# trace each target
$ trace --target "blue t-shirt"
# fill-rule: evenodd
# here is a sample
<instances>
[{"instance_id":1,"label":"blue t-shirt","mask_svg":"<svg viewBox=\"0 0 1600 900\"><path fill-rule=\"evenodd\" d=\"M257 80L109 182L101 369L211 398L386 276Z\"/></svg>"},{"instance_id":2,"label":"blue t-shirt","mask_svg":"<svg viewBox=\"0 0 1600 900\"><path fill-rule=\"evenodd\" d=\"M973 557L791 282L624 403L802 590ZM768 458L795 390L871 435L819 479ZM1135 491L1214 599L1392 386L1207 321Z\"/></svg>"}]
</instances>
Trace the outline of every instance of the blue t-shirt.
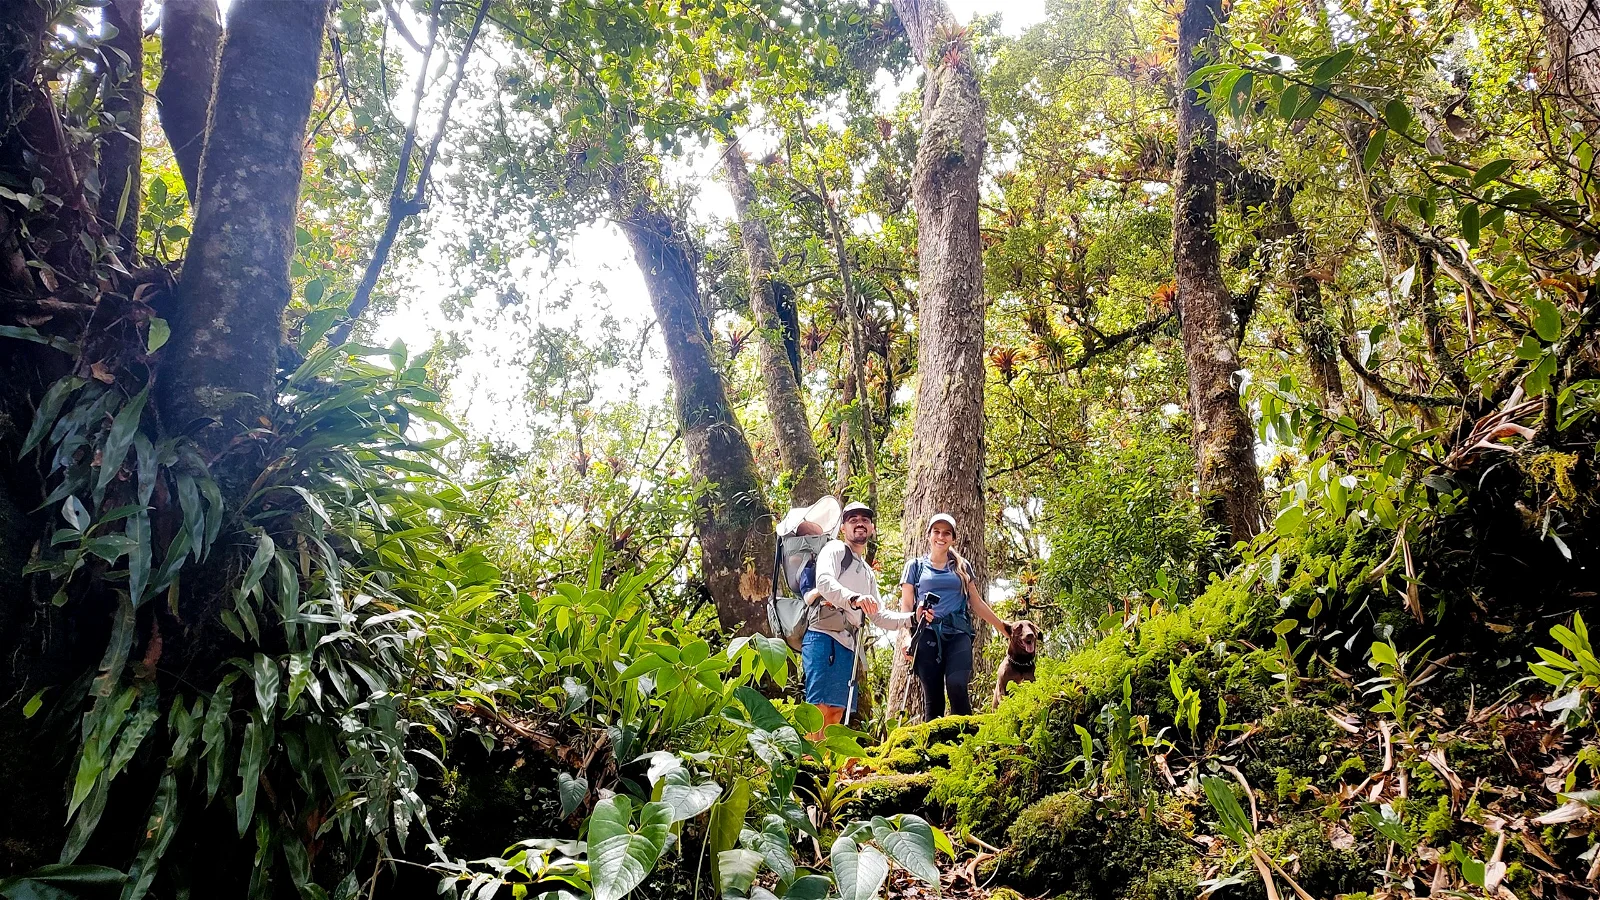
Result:
<instances>
[{"instance_id":1,"label":"blue t-shirt","mask_svg":"<svg viewBox=\"0 0 1600 900\"><path fill-rule=\"evenodd\" d=\"M968 619L965 587L951 560L949 567L943 569L935 567L926 555L908 561L900 583L914 585L918 602L924 601L929 594L937 595L938 601L933 607L936 619L945 621L951 624L966 623Z\"/></svg>"}]
</instances>

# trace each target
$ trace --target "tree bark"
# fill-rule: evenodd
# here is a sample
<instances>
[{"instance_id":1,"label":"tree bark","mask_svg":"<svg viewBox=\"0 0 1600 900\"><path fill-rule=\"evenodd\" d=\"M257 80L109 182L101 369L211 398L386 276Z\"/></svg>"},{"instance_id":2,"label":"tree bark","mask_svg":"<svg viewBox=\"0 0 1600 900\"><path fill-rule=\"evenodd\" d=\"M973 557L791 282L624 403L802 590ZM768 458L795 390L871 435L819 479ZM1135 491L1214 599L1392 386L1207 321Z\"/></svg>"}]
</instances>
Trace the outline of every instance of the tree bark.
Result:
<instances>
[{"instance_id":1,"label":"tree bark","mask_svg":"<svg viewBox=\"0 0 1600 900\"><path fill-rule=\"evenodd\" d=\"M1201 501L1207 515L1234 541L1249 540L1262 529L1265 513L1262 484L1255 464L1253 431L1233 377L1240 367L1236 337L1241 315L1222 275L1220 249L1215 233L1219 163L1216 120L1195 89L1183 90L1178 103L1178 156L1175 176L1174 261ZM1198 67L1196 57L1215 47L1215 27L1226 20L1221 0L1189 0L1180 16L1176 80L1183 85Z\"/></svg>"},{"instance_id":2,"label":"tree bark","mask_svg":"<svg viewBox=\"0 0 1600 900\"><path fill-rule=\"evenodd\" d=\"M768 406L782 463L794 480L791 494L794 505L810 505L828 492L826 474L811 430L797 376L792 368L784 339L785 324L778 308L774 253L766 224L754 215L755 191L740 144L735 140L728 143L722 156L724 172L734 204L749 271L751 311L756 325L757 350Z\"/></svg>"},{"instance_id":3,"label":"tree bark","mask_svg":"<svg viewBox=\"0 0 1600 900\"><path fill-rule=\"evenodd\" d=\"M694 476L705 485L696 524L704 577L724 631L744 636L766 630L764 602L772 575L774 547L772 518L749 444L727 398L726 387L713 357L699 291L696 254L685 231L648 196L632 196L619 200L617 216L644 277L665 343L673 385L674 405Z\"/></svg>"},{"instance_id":4,"label":"tree bark","mask_svg":"<svg viewBox=\"0 0 1600 900\"><path fill-rule=\"evenodd\" d=\"M1311 274L1310 238L1300 227L1289 207L1289 200L1283 200L1281 216L1287 232L1285 239L1289 241L1289 269L1292 282L1289 288L1289 310L1299 330L1313 386L1321 395L1323 407L1336 416L1345 411L1345 396L1336 338L1328 320L1319 280Z\"/></svg>"},{"instance_id":5,"label":"tree bark","mask_svg":"<svg viewBox=\"0 0 1600 900\"><path fill-rule=\"evenodd\" d=\"M171 322L172 334L157 389L161 413L169 431L192 431L207 457L221 463L216 473L231 507L254 475L224 457L235 437L256 426L274 403L278 349L282 341L282 316L290 298L289 266L293 251L306 128L318 72L328 0L238 0L230 12L229 25L219 65L212 120L201 168L200 200Z\"/></svg>"},{"instance_id":6,"label":"tree bark","mask_svg":"<svg viewBox=\"0 0 1600 900\"><path fill-rule=\"evenodd\" d=\"M854 477L854 455L856 426L847 421L840 421L835 448L835 472L834 495L843 498L848 497L849 487ZM846 410L858 400L857 381L853 373L847 369L843 376L843 388L841 394L841 403ZM876 507L874 503L869 502L869 505Z\"/></svg>"},{"instance_id":7,"label":"tree bark","mask_svg":"<svg viewBox=\"0 0 1600 900\"><path fill-rule=\"evenodd\" d=\"M849 425L850 432L855 435L869 482L867 503L876 510L878 503L878 483L876 467L876 440L872 402L865 375L865 357L862 312L839 216L819 170L817 174L817 186L826 217L840 278L849 332L851 373L849 380L857 410ZM842 497L847 479L841 476L840 493Z\"/></svg>"},{"instance_id":8,"label":"tree bark","mask_svg":"<svg viewBox=\"0 0 1600 900\"><path fill-rule=\"evenodd\" d=\"M221 47L222 30L216 0L164 0L161 15L162 77L156 92L160 121L183 178L191 207L195 207L205 142Z\"/></svg>"},{"instance_id":9,"label":"tree bark","mask_svg":"<svg viewBox=\"0 0 1600 900\"><path fill-rule=\"evenodd\" d=\"M1551 53L1551 87L1562 103L1575 113L1591 136L1600 133L1600 9L1595 0L1540 0L1545 19L1547 44Z\"/></svg>"},{"instance_id":10,"label":"tree bark","mask_svg":"<svg viewBox=\"0 0 1600 900\"><path fill-rule=\"evenodd\" d=\"M908 558L925 552L927 519L936 512L950 513L958 522L962 552L973 565L981 592L987 581L983 472L984 318L986 314L978 210L980 181L986 138L986 111L966 30L957 26L942 0L895 0L893 5L924 68L923 109L912 193L916 215L919 271L917 396L903 519L904 548ZM896 653L890 688L890 713L895 713L907 674L904 654ZM979 621L975 648L982 647L989 629ZM915 697L907 712L921 706Z\"/></svg>"},{"instance_id":11,"label":"tree bark","mask_svg":"<svg viewBox=\"0 0 1600 900\"><path fill-rule=\"evenodd\" d=\"M103 9L106 21L118 30L109 43L114 69L107 75L113 82L104 100L104 113L115 121L120 130L105 135L100 153L99 171L101 191L98 201L98 214L104 235L116 233L120 240L122 260L129 265L136 264L141 188L142 127L144 102L143 65L142 0L114 0ZM117 51L127 56L126 63L116 56Z\"/></svg>"}]
</instances>

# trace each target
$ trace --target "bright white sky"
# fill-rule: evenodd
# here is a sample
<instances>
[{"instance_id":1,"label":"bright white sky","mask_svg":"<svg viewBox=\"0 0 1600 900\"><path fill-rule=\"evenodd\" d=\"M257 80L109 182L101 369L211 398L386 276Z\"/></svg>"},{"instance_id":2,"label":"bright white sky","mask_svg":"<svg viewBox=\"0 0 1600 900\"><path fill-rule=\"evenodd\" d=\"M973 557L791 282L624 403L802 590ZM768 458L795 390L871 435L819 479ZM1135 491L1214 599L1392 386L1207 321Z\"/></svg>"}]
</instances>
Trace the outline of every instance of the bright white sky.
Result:
<instances>
[{"instance_id":1,"label":"bright white sky","mask_svg":"<svg viewBox=\"0 0 1600 900\"><path fill-rule=\"evenodd\" d=\"M399 338L415 353L431 345L437 334L455 332L471 350L451 390L453 413L476 435L520 444L528 433L522 396L527 392L527 336L534 322L559 327L597 322L601 311L608 310L634 335L653 317L643 280L633 264L625 238L612 226L598 224L581 232L571 243L567 260L548 275L543 262L530 257L525 268L532 273L520 288L528 306L514 322L506 310L479 307L469 311L466 321L449 321L440 310L440 299L448 293L450 280L439 272L440 255L424 250L422 264L412 275L401 307L377 323L377 341L384 346ZM679 174L700 191L693 215L703 223L733 218L731 199L714 173L716 156L709 154L688 160ZM945 0L963 22L977 14L1002 13L1002 31L1014 35L1044 18L1046 0ZM663 398L667 387L664 356L657 336L653 335L642 377L641 400ZM575 298L569 310L547 309L541 298L558 296L570 287ZM617 382L610 397L602 396L596 400L624 398L635 385Z\"/></svg>"}]
</instances>

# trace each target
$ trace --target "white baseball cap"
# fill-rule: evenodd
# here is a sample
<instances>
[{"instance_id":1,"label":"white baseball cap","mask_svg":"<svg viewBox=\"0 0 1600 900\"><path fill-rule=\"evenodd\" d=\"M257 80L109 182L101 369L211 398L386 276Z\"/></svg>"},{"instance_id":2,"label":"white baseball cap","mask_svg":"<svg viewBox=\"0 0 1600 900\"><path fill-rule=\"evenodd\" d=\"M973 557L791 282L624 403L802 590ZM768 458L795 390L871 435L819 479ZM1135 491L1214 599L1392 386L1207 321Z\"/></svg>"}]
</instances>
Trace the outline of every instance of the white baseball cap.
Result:
<instances>
[{"instance_id":1,"label":"white baseball cap","mask_svg":"<svg viewBox=\"0 0 1600 900\"><path fill-rule=\"evenodd\" d=\"M953 533L958 531L954 518L948 514L944 513L938 513L931 517L928 524L927 530L931 531L934 525L942 522L948 525Z\"/></svg>"}]
</instances>

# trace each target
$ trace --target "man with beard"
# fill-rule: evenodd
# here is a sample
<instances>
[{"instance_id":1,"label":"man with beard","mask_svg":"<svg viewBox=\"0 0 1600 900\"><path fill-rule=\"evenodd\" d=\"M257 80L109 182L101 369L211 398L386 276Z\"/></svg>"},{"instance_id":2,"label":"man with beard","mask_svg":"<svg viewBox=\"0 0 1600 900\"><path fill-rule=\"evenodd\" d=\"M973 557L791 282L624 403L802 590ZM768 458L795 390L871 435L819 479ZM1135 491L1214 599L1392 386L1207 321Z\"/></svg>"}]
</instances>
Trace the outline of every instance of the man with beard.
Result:
<instances>
[{"instance_id":1,"label":"man with beard","mask_svg":"<svg viewBox=\"0 0 1600 900\"><path fill-rule=\"evenodd\" d=\"M816 560L816 589L806 598L811 604L811 622L803 640L802 663L805 674L805 699L821 710L825 726L843 722L848 709L860 708L855 701L857 656L861 628L867 618L888 631L906 628L913 620L913 614L882 609L877 578L866 558L868 544L876 532L874 510L865 504L855 501L844 508L840 536L823 547Z\"/></svg>"}]
</instances>

